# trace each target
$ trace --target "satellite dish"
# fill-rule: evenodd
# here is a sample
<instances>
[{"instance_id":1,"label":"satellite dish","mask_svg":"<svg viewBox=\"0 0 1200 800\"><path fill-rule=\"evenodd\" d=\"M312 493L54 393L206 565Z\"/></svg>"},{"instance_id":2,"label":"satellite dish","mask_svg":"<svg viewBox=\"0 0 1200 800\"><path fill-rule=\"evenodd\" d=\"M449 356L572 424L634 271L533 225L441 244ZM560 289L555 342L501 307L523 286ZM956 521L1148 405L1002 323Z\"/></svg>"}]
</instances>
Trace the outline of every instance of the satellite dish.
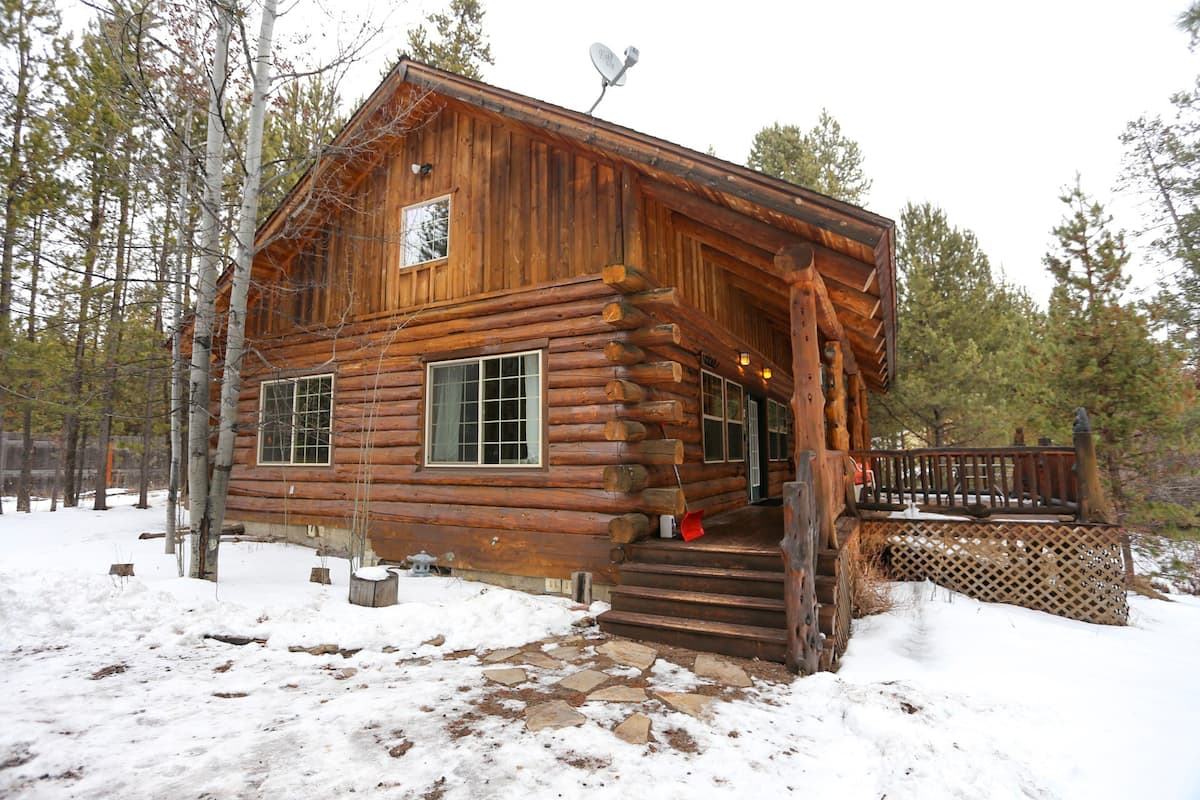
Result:
<instances>
[{"instance_id":1,"label":"satellite dish","mask_svg":"<svg viewBox=\"0 0 1200 800\"><path fill-rule=\"evenodd\" d=\"M589 54L592 62L602 77L602 90L600 95L587 112L590 116L603 97L609 85L624 86L626 72L639 61L639 52L637 48L632 46L626 48L624 61L610 49L602 43L593 43L589 49Z\"/></svg>"},{"instance_id":2,"label":"satellite dish","mask_svg":"<svg viewBox=\"0 0 1200 800\"><path fill-rule=\"evenodd\" d=\"M620 86L625 84L625 76L626 68L622 60L612 50L602 43L594 43L590 46L589 53L592 63L603 78L606 84Z\"/></svg>"}]
</instances>

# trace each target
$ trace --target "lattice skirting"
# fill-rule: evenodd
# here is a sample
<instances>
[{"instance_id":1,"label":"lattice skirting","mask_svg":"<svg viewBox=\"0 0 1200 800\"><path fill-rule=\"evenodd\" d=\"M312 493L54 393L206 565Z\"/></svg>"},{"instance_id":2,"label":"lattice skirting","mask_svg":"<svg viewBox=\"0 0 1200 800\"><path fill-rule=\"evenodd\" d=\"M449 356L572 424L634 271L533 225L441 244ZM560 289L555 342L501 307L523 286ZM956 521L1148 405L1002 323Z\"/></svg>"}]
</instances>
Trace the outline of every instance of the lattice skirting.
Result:
<instances>
[{"instance_id":1,"label":"lattice skirting","mask_svg":"<svg viewBox=\"0 0 1200 800\"><path fill-rule=\"evenodd\" d=\"M929 580L983 601L1010 603L1092 623L1126 625L1128 614L1119 526L1058 523L946 521L922 519L864 520L861 532L863 548L880 548L894 580Z\"/></svg>"}]
</instances>

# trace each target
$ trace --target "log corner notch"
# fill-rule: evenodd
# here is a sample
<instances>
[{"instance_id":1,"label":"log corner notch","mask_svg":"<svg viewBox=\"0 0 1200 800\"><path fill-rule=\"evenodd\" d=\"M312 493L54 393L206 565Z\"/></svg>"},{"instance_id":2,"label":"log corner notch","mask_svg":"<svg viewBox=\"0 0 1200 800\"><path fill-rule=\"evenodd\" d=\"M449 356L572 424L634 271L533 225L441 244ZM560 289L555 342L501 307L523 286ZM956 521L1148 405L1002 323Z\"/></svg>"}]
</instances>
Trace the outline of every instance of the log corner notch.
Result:
<instances>
[{"instance_id":1,"label":"log corner notch","mask_svg":"<svg viewBox=\"0 0 1200 800\"><path fill-rule=\"evenodd\" d=\"M646 466L665 463L678 464L683 462L683 442L676 439L648 439L647 423L678 423L683 421L682 403L677 400L652 400L647 385L681 382L683 365L673 361L653 362L644 347L679 343L679 328L674 325L660 325L646 309L677 304L679 300L673 290L656 289L650 279L638 270L621 263L603 267L602 277L605 284L623 296L605 305L602 314L603 321L621 333L605 345L604 354L618 375L605 386L606 398L617 406L616 418L605 424L605 439L623 443L624 463L604 467L604 490L638 496L637 511L616 517L609 522L609 539L618 544L627 544L649 536L651 515L680 515L684 506L683 491L678 487L649 488Z\"/></svg>"},{"instance_id":2,"label":"log corner notch","mask_svg":"<svg viewBox=\"0 0 1200 800\"><path fill-rule=\"evenodd\" d=\"M819 494L814 483L814 452L807 450L797 454L797 481L784 483L784 520L785 532L781 545L785 569L784 598L787 629L785 664L791 672L806 676L816 673L819 668L822 643L819 625L816 591L816 555L819 532L817 514Z\"/></svg>"}]
</instances>

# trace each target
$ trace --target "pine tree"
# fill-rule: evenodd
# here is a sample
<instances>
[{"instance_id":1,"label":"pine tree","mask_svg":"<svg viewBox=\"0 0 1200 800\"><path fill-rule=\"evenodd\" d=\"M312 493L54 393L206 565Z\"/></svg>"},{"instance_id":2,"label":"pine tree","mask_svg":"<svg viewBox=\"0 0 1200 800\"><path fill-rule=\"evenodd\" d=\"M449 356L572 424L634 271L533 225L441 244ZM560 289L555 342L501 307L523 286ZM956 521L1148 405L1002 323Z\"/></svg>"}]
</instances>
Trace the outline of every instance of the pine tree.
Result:
<instances>
[{"instance_id":1,"label":"pine tree","mask_svg":"<svg viewBox=\"0 0 1200 800\"><path fill-rule=\"evenodd\" d=\"M806 132L802 132L798 126L774 124L759 131L755 136L747 163L751 168L844 201L860 205L864 204L872 183L862 170L863 156L857 142L844 135L838 122L823 108L817 124Z\"/></svg>"},{"instance_id":2,"label":"pine tree","mask_svg":"<svg viewBox=\"0 0 1200 800\"><path fill-rule=\"evenodd\" d=\"M927 446L1003 444L1020 420L1018 377L1029 350L1037 310L1024 292L993 278L989 261L972 232L952 226L943 210L928 204L906 206L900 216L897 257L899 271L898 294L899 346L895 387L873 405L872 430L879 434L902 433L915 437Z\"/></svg>"},{"instance_id":3,"label":"pine tree","mask_svg":"<svg viewBox=\"0 0 1200 800\"><path fill-rule=\"evenodd\" d=\"M432 40L424 23L408 31L408 54L413 58L424 63L477 80L482 80L484 65L495 65L483 26L484 10L479 0L451 0L448 11L432 13L426 17L426 21L437 33Z\"/></svg>"},{"instance_id":4,"label":"pine tree","mask_svg":"<svg viewBox=\"0 0 1200 800\"><path fill-rule=\"evenodd\" d=\"M1128 508L1130 480L1168 435L1175 431L1184 398L1177 361L1169 346L1152 337L1147 315L1135 305L1122 300L1130 278L1124 273L1130 257L1122 233L1110 231L1111 217L1083 191L1079 179L1060 198L1068 210L1063 222L1052 230L1058 246L1044 258L1044 264L1056 281L1050 300L1044 336L1040 347L1041 379L1050 390L1047 396L1063 419L1071 408L1082 406L1088 411L1099 440L1099 454L1113 500L1119 510Z\"/></svg>"}]
</instances>

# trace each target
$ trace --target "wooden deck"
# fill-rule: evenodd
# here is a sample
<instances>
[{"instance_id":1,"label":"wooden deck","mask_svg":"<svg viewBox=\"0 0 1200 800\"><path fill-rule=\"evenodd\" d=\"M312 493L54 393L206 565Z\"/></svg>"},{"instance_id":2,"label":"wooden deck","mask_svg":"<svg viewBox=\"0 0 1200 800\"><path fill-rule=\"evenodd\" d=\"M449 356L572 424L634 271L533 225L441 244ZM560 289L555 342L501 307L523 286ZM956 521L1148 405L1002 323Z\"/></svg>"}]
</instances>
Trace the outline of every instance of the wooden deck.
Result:
<instances>
[{"instance_id":1,"label":"wooden deck","mask_svg":"<svg viewBox=\"0 0 1200 800\"><path fill-rule=\"evenodd\" d=\"M745 549L749 551L756 551L768 548L778 553L779 544L783 537L783 509L781 504L751 505L703 518L704 536L687 543L681 539L655 540L665 544L700 549Z\"/></svg>"}]
</instances>

